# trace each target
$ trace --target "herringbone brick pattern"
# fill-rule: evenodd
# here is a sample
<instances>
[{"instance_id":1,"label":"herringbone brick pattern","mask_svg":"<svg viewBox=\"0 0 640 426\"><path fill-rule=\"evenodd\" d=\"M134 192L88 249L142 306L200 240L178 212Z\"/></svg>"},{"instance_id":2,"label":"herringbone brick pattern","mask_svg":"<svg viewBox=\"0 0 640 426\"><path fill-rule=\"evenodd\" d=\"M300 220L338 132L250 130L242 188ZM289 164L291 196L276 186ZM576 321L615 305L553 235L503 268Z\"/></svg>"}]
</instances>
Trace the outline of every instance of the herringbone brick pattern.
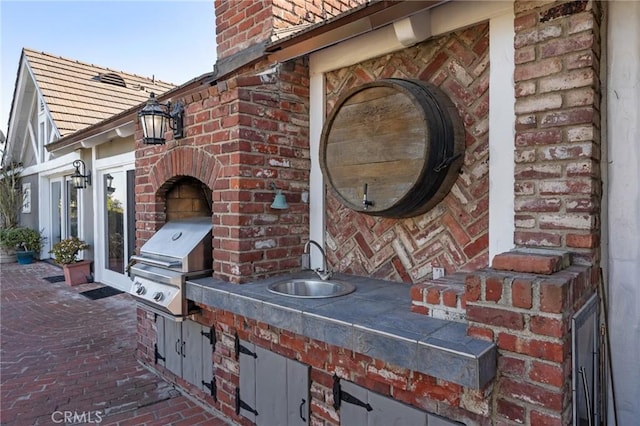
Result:
<instances>
[{"instance_id":1,"label":"herringbone brick pattern","mask_svg":"<svg viewBox=\"0 0 640 426\"><path fill-rule=\"evenodd\" d=\"M449 274L459 270L474 270L488 265L488 135L489 35L487 23L468 28L418 45L400 52L387 55L327 74L327 113L331 111L341 93L364 83L390 77L426 80L441 88L456 105L466 130L466 149L464 166L451 191L442 202L426 214L407 219L380 218L358 213L343 206L331 192L327 192L327 246L329 261L337 271L407 282L419 282L430 277L433 266L444 267Z\"/></svg>"}]
</instances>

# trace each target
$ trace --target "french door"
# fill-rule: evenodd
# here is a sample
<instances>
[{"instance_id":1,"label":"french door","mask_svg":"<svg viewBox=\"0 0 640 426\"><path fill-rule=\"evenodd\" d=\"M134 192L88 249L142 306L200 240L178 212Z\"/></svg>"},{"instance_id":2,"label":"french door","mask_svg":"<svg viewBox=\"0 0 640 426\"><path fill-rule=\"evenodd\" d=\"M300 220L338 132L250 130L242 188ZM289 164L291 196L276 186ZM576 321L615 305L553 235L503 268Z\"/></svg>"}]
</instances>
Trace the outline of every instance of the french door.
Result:
<instances>
[{"instance_id":1,"label":"french door","mask_svg":"<svg viewBox=\"0 0 640 426\"><path fill-rule=\"evenodd\" d=\"M70 180L64 177L50 179L51 214L50 219L51 226L48 237L52 246L63 239L75 236L79 238L78 191L73 186Z\"/></svg>"},{"instance_id":2,"label":"french door","mask_svg":"<svg viewBox=\"0 0 640 426\"><path fill-rule=\"evenodd\" d=\"M126 272L129 257L134 253L135 241L134 174L134 170L126 167L116 167L99 171L98 178L98 212L96 226L96 274L99 281L122 290L128 290L131 282Z\"/></svg>"}]
</instances>

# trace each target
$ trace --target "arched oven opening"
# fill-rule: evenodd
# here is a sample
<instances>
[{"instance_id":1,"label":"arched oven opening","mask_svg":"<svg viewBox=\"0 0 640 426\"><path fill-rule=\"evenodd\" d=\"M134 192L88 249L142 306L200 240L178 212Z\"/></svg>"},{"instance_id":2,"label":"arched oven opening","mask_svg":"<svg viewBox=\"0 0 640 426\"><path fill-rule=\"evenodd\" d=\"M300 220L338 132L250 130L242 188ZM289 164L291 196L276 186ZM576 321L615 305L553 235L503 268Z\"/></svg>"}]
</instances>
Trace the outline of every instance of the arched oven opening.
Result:
<instances>
[{"instance_id":1,"label":"arched oven opening","mask_svg":"<svg viewBox=\"0 0 640 426\"><path fill-rule=\"evenodd\" d=\"M166 219L167 222L193 217L211 217L212 213L212 190L205 184L199 180L192 177L184 176L175 178L168 182L165 186L170 185L164 194ZM159 192L163 189L162 187Z\"/></svg>"}]
</instances>

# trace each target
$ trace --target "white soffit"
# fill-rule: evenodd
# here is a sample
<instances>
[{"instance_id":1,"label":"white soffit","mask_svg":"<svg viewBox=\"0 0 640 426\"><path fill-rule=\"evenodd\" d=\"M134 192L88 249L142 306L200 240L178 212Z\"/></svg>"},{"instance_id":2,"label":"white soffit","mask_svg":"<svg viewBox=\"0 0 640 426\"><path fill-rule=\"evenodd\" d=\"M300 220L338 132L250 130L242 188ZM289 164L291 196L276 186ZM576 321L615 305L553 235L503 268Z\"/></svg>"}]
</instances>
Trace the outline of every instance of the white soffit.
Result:
<instances>
[{"instance_id":1,"label":"white soffit","mask_svg":"<svg viewBox=\"0 0 640 426\"><path fill-rule=\"evenodd\" d=\"M64 156L50 160L45 163L41 163L37 165L31 166L23 170L24 175L34 174L38 173L41 177L58 175L73 168L72 164L74 160L82 159L78 151L74 151Z\"/></svg>"},{"instance_id":2,"label":"white soffit","mask_svg":"<svg viewBox=\"0 0 640 426\"><path fill-rule=\"evenodd\" d=\"M311 54L310 59L311 73L322 73L349 66L379 56L400 50L431 37L444 34L488 20L493 17L502 15L513 11L513 3L505 1L452 1L403 19L396 23L344 41L340 43ZM412 37L415 41L411 42Z\"/></svg>"},{"instance_id":3,"label":"white soffit","mask_svg":"<svg viewBox=\"0 0 640 426\"><path fill-rule=\"evenodd\" d=\"M81 141L80 145L84 148L90 148L107 142L113 139L118 138L125 138L130 136L134 134L136 129L135 123L132 121L119 126L115 128L110 129L104 132L91 136Z\"/></svg>"}]
</instances>

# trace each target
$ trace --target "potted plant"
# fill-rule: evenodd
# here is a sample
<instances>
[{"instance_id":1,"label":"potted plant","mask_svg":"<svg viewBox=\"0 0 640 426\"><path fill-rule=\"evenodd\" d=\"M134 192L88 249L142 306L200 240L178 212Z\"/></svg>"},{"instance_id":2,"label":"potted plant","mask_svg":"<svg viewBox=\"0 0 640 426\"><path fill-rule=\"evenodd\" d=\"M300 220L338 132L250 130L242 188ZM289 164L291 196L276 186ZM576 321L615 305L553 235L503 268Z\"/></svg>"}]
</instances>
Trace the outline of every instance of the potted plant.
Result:
<instances>
[{"instance_id":1,"label":"potted plant","mask_svg":"<svg viewBox=\"0 0 640 426\"><path fill-rule=\"evenodd\" d=\"M15 250L18 243L17 234L15 231L16 228L10 227L12 228L0 228L0 263L12 263L16 261L16 257Z\"/></svg>"},{"instance_id":2,"label":"potted plant","mask_svg":"<svg viewBox=\"0 0 640 426\"><path fill-rule=\"evenodd\" d=\"M40 232L26 227L18 227L13 229L13 239L15 242L16 246L15 246L18 263L23 264L28 264L32 263L35 256L40 254L45 238Z\"/></svg>"},{"instance_id":3,"label":"potted plant","mask_svg":"<svg viewBox=\"0 0 640 426\"><path fill-rule=\"evenodd\" d=\"M54 244L50 253L53 255L55 262L62 266L66 283L71 286L89 282L91 274L90 267L91 261L78 261L78 255L79 251L90 247L85 241L81 240L77 237L71 237Z\"/></svg>"}]
</instances>

